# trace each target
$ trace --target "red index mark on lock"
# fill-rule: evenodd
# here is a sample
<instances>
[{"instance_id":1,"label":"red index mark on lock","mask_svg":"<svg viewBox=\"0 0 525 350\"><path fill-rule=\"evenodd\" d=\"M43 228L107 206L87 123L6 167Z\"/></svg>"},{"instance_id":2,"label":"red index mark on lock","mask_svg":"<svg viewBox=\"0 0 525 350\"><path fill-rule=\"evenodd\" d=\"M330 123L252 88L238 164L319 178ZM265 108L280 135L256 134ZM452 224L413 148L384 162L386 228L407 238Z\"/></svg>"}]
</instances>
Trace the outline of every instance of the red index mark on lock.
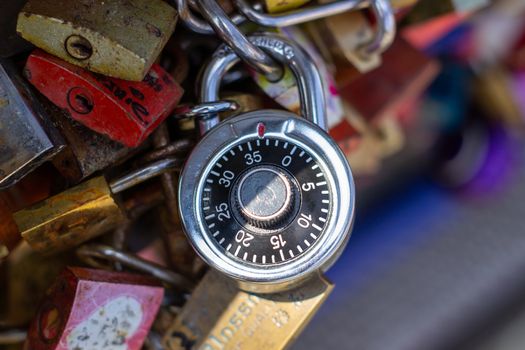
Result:
<instances>
[{"instance_id":1,"label":"red index mark on lock","mask_svg":"<svg viewBox=\"0 0 525 350\"><path fill-rule=\"evenodd\" d=\"M93 130L104 135L129 147L138 146L165 119L178 103L183 93L182 88L158 65L154 64L142 82L133 82L100 75L70 64L40 50L35 50L28 58L25 69L25 74L29 81L43 94L56 105L70 112L71 117Z\"/></svg>"},{"instance_id":2,"label":"red index mark on lock","mask_svg":"<svg viewBox=\"0 0 525 350\"><path fill-rule=\"evenodd\" d=\"M158 311L163 297L163 289L156 282L145 276L81 268L67 268L58 278L48 292L32 322L28 334L28 345L31 350L98 349L117 349L140 350Z\"/></svg>"}]
</instances>

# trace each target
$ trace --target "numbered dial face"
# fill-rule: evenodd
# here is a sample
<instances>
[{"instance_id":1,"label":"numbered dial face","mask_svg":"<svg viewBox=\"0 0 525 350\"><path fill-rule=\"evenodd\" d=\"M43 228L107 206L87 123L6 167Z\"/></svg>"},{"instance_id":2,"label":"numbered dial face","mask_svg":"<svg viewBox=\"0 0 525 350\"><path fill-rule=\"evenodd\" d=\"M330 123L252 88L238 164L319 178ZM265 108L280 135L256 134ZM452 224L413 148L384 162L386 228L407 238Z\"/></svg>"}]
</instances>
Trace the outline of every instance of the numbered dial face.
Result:
<instances>
[{"instance_id":1,"label":"numbered dial face","mask_svg":"<svg viewBox=\"0 0 525 350\"><path fill-rule=\"evenodd\" d=\"M277 265L297 258L313 248L323 235L329 218L332 196L326 175L314 156L291 141L286 141L281 139L264 137L252 139L236 145L224 152L213 165L206 176L202 194L201 213L207 233L225 254L249 264L260 265Z\"/></svg>"}]
</instances>

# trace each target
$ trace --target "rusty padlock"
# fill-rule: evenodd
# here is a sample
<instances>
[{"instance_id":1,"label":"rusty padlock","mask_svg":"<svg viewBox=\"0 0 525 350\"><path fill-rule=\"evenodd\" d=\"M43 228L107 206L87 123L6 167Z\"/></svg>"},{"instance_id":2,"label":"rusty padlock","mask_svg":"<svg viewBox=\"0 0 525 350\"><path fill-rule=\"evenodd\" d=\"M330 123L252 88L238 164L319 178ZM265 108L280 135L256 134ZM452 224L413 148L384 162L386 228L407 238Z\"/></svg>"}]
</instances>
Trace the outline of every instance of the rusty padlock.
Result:
<instances>
[{"instance_id":1,"label":"rusty padlock","mask_svg":"<svg viewBox=\"0 0 525 350\"><path fill-rule=\"evenodd\" d=\"M162 0L123 0L101 1L80 0L68 1L48 1L29 0L18 16L17 31L24 38L42 49L71 63L98 73L127 80L139 81L143 79L174 30L177 18L177 12Z\"/></svg>"},{"instance_id":2,"label":"rusty padlock","mask_svg":"<svg viewBox=\"0 0 525 350\"><path fill-rule=\"evenodd\" d=\"M30 326L27 343L31 350L70 349L117 349L140 350L160 306L164 293L163 288L154 280L145 276L82 268L69 267L65 269L49 290Z\"/></svg>"},{"instance_id":3,"label":"rusty padlock","mask_svg":"<svg viewBox=\"0 0 525 350\"><path fill-rule=\"evenodd\" d=\"M129 148L100 134L95 132L69 117L66 112L42 97L42 104L47 112L47 114L66 141L66 147L53 158L51 162L61 175L67 180L69 184L76 184L85 179L94 173L105 169L110 166L116 166L143 149L146 143L141 144L138 148Z\"/></svg>"},{"instance_id":4,"label":"rusty padlock","mask_svg":"<svg viewBox=\"0 0 525 350\"><path fill-rule=\"evenodd\" d=\"M108 77L90 72L61 60L40 50L36 50L28 58L24 72L29 81L50 100L59 107L67 110L73 118L91 129L125 145L129 147L136 147L164 120L177 104L181 97L183 92L182 88L158 65L154 64L142 82L132 82Z\"/></svg>"},{"instance_id":5,"label":"rusty padlock","mask_svg":"<svg viewBox=\"0 0 525 350\"><path fill-rule=\"evenodd\" d=\"M48 254L70 248L110 230L123 223L125 219L125 214L113 197L113 195L160 174L174 169L180 166L180 160L169 158L152 163L110 183L102 176L96 177L36 204L15 213L14 219L24 239L37 251Z\"/></svg>"}]
</instances>

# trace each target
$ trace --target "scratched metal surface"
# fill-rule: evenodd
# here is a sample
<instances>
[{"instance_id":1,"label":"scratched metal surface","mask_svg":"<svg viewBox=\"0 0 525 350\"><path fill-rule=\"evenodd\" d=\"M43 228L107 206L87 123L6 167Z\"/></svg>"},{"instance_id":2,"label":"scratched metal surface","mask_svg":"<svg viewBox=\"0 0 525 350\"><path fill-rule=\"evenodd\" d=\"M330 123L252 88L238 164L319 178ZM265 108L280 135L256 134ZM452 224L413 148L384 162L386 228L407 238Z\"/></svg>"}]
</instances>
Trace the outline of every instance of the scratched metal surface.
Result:
<instances>
[{"instance_id":1,"label":"scratched metal surface","mask_svg":"<svg viewBox=\"0 0 525 350\"><path fill-rule=\"evenodd\" d=\"M525 196L525 156L518 154L515 167L496 190L472 197L460 197L425 181L416 181L371 211L359 217L347 250L328 275L336 286L331 296L291 349L297 350L314 349L404 350L418 349L512 349L495 346L505 341L504 331L499 331L497 339L483 339L493 332L519 303L524 311L525 279L525 207L522 203ZM523 334L525 325L520 332L511 327L509 331L512 335Z\"/></svg>"}]
</instances>

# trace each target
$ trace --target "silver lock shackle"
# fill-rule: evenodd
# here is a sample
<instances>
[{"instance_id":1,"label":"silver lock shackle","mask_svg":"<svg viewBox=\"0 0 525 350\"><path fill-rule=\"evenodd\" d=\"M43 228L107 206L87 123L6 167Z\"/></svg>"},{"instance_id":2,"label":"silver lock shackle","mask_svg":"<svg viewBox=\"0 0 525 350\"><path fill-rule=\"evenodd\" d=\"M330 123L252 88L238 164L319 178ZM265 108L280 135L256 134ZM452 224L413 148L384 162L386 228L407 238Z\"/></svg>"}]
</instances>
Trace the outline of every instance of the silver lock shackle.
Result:
<instances>
[{"instance_id":1,"label":"silver lock shackle","mask_svg":"<svg viewBox=\"0 0 525 350\"><path fill-rule=\"evenodd\" d=\"M190 8L187 0L174 0L175 6L179 15L180 19L182 20L186 27L195 32L200 34L211 35L216 33L209 24L209 23L194 16ZM240 14L236 14L231 17L232 22L238 25L246 21L246 18Z\"/></svg>"},{"instance_id":2,"label":"silver lock shackle","mask_svg":"<svg viewBox=\"0 0 525 350\"><path fill-rule=\"evenodd\" d=\"M377 26L375 34L371 41L363 46L366 54L370 54L376 52L384 52L392 43L394 39L396 30L396 24L394 14L389 0L340 0L329 3L304 7L298 10L290 11L280 14L268 14L255 8L246 0L233 0L240 12L250 20L262 26L275 27L285 27L299 24L343 13L349 11L357 10L371 7L372 10L377 20Z\"/></svg>"},{"instance_id":3,"label":"silver lock shackle","mask_svg":"<svg viewBox=\"0 0 525 350\"><path fill-rule=\"evenodd\" d=\"M233 22L219 5L216 0L200 0L198 4L202 14L217 34L219 38L229 45L243 61L262 74L263 74L271 81L276 81L280 79L283 73L282 68L272 57L255 45L251 44L247 38Z\"/></svg>"},{"instance_id":4,"label":"silver lock shackle","mask_svg":"<svg viewBox=\"0 0 525 350\"><path fill-rule=\"evenodd\" d=\"M109 185L112 193L118 193L157 176L170 171L180 171L182 160L177 158L166 158L146 165L110 182Z\"/></svg>"},{"instance_id":5,"label":"silver lock shackle","mask_svg":"<svg viewBox=\"0 0 525 350\"><path fill-rule=\"evenodd\" d=\"M291 70L297 83L301 105L301 116L314 123L323 129L327 130L326 110L323 84L318 70L310 56L297 44L276 34L265 33L248 37L251 43L264 50L279 62ZM202 73L200 88L200 102L206 103L219 100L220 85L223 77L240 59L227 45L221 45L214 54ZM219 116L215 114L199 120L199 127L201 136L219 123Z\"/></svg>"},{"instance_id":6,"label":"silver lock shackle","mask_svg":"<svg viewBox=\"0 0 525 350\"><path fill-rule=\"evenodd\" d=\"M185 291L190 291L194 288L194 284L185 277L161 266L141 258L133 254L127 253L109 246L98 244L92 244L79 247L76 251L77 256L85 263L95 268L104 268L105 266L96 260L102 260L112 262L116 262L139 271L147 273L162 281L179 289Z\"/></svg>"},{"instance_id":7,"label":"silver lock shackle","mask_svg":"<svg viewBox=\"0 0 525 350\"><path fill-rule=\"evenodd\" d=\"M177 120L200 117L204 116L208 114L212 114L224 112L233 112L237 111L240 107L235 101L227 100L218 101L198 104L197 105L189 104L183 104L176 107L172 114L173 118Z\"/></svg>"}]
</instances>

